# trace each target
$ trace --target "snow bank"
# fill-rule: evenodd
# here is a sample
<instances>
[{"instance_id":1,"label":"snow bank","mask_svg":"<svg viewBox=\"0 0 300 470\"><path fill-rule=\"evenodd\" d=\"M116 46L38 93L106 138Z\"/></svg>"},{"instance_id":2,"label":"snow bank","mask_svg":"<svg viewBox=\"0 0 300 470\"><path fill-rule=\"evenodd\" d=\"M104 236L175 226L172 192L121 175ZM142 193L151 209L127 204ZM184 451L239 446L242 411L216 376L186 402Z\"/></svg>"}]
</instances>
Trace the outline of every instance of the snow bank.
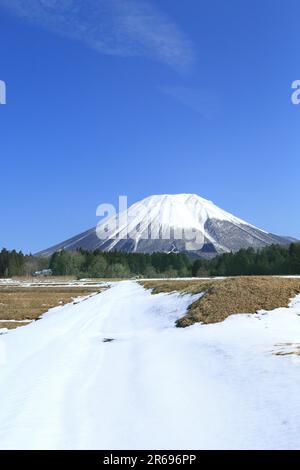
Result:
<instances>
[{"instance_id":1,"label":"snow bank","mask_svg":"<svg viewBox=\"0 0 300 470\"><path fill-rule=\"evenodd\" d=\"M153 295L134 282L125 281L114 284L111 288L79 304L54 309L41 320L0 337L0 351L7 360L0 362L0 449L132 449L136 448L177 449L248 449L291 449L300 448L300 364L298 355L277 356L278 348L296 348L300 341L300 296L294 300L289 309L278 309L270 313L231 316L225 322L212 325L195 325L187 329L174 329L174 321L183 315L195 296L174 294Z\"/></svg>"}]
</instances>

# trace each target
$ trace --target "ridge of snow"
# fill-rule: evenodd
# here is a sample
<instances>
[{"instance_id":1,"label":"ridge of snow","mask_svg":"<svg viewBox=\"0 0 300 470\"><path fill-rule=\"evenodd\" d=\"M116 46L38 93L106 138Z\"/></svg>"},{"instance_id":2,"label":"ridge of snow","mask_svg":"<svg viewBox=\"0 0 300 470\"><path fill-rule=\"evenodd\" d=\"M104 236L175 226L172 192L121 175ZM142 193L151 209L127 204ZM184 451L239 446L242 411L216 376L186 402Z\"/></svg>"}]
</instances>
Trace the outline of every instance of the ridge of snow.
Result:
<instances>
[{"instance_id":1,"label":"ridge of snow","mask_svg":"<svg viewBox=\"0 0 300 470\"><path fill-rule=\"evenodd\" d=\"M195 194L165 194L161 195L152 195L133 204L125 211L100 222L97 229L100 233L106 225L115 227L109 234L108 238L112 239L109 249L113 249L120 239L126 239L128 234L134 232L135 247L151 225L152 233L158 233L162 230L170 228L177 230L194 230L202 234L217 247L227 250L219 245L213 237L206 232L205 227L206 222L211 219L229 222L247 231L247 227L258 230L263 233L267 233L215 205L212 201L207 200ZM138 233L135 232L136 227L140 227Z\"/></svg>"},{"instance_id":2,"label":"ridge of snow","mask_svg":"<svg viewBox=\"0 0 300 470\"><path fill-rule=\"evenodd\" d=\"M201 197L195 194L176 194L174 195L167 194L163 195L156 195L150 196L135 203L127 209L127 213L130 220L130 225L135 225L139 224L143 221L139 216L144 213L145 209L150 220L155 222L160 225L167 225L173 227L191 228L192 227L203 231L205 223L209 219L215 219L243 225L254 226L228 212L221 209L212 202ZM121 232L123 226L118 228Z\"/></svg>"}]
</instances>

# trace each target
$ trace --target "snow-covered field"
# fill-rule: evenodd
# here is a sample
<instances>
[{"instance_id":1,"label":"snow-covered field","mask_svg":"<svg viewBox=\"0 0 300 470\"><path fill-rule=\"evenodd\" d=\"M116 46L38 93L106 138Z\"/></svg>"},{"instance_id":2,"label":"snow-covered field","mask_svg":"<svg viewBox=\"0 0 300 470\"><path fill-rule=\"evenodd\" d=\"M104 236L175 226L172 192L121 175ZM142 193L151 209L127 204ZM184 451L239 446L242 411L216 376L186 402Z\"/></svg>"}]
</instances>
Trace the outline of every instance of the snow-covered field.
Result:
<instances>
[{"instance_id":1,"label":"snow-covered field","mask_svg":"<svg viewBox=\"0 0 300 470\"><path fill-rule=\"evenodd\" d=\"M300 356L285 354L298 352L300 341L300 296L294 300L289 309L279 309L270 313L231 316L225 322L211 325L195 325L186 329L174 329L174 321L183 314L195 297L176 294L163 294L153 295L135 282L125 281L113 284L111 288L78 304L53 309L39 321L0 336L0 449L133 449L137 448L172 449L248 449L300 449Z\"/></svg>"},{"instance_id":2,"label":"snow-covered field","mask_svg":"<svg viewBox=\"0 0 300 470\"><path fill-rule=\"evenodd\" d=\"M71 280L57 279L49 277L50 278L40 278L38 277L32 280L16 279L0 279L0 287L17 287L26 288L35 287L33 288L42 287L50 288L65 287L96 287L94 288L102 287L110 284L106 282L98 281L89 279Z\"/></svg>"}]
</instances>

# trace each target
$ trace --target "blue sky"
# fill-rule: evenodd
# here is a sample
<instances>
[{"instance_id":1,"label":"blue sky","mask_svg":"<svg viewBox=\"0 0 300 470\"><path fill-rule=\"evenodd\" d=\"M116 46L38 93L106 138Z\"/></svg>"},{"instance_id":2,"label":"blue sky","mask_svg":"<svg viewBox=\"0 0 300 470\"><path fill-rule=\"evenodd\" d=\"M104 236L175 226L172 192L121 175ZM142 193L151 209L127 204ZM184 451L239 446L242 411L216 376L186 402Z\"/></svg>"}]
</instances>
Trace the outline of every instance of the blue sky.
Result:
<instances>
[{"instance_id":1,"label":"blue sky","mask_svg":"<svg viewBox=\"0 0 300 470\"><path fill-rule=\"evenodd\" d=\"M300 5L298 0L162 0L30 0L0 0L1 27L0 32L0 79L7 83L7 104L0 107L1 167L0 246L34 252L54 244L97 224L96 208L101 202L116 203L119 195L128 195L130 203L152 194L173 193L196 193L215 202L219 206L260 227L275 233L300 237L299 198L299 143L300 106L291 105L291 83L300 77L299 44L299 21Z\"/></svg>"}]
</instances>

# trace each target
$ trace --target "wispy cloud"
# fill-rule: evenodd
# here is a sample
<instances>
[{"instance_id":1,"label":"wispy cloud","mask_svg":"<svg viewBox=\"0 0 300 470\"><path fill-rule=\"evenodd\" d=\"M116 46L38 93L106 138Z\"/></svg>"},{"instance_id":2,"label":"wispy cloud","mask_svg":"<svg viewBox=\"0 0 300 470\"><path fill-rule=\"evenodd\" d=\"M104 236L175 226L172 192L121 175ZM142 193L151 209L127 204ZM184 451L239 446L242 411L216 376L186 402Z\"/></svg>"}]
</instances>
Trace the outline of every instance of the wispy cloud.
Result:
<instances>
[{"instance_id":1,"label":"wispy cloud","mask_svg":"<svg viewBox=\"0 0 300 470\"><path fill-rule=\"evenodd\" d=\"M205 119L213 119L219 114L220 108L217 95L215 91L211 90L204 90L190 87L186 86L169 86L167 87L160 87L160 91L171 97L175 99L182 104L201 114Z\"/></svg>"},{"instance_id":2,"label":"wispy cloud","mask_svg":"<svg viewBox=\"0 0 300 470\"><path fill-rule=\"evenodd\" d=\"M0 7L4 7L20 17L34 23L63 36L83 42L103 54L119 56L142 56L157 60L179 70L185 70L190 68L195 59L193 47L190 41L174 22L154 6L146 0L26 0L0 0Z\"/></svg>"}]
</instances>

